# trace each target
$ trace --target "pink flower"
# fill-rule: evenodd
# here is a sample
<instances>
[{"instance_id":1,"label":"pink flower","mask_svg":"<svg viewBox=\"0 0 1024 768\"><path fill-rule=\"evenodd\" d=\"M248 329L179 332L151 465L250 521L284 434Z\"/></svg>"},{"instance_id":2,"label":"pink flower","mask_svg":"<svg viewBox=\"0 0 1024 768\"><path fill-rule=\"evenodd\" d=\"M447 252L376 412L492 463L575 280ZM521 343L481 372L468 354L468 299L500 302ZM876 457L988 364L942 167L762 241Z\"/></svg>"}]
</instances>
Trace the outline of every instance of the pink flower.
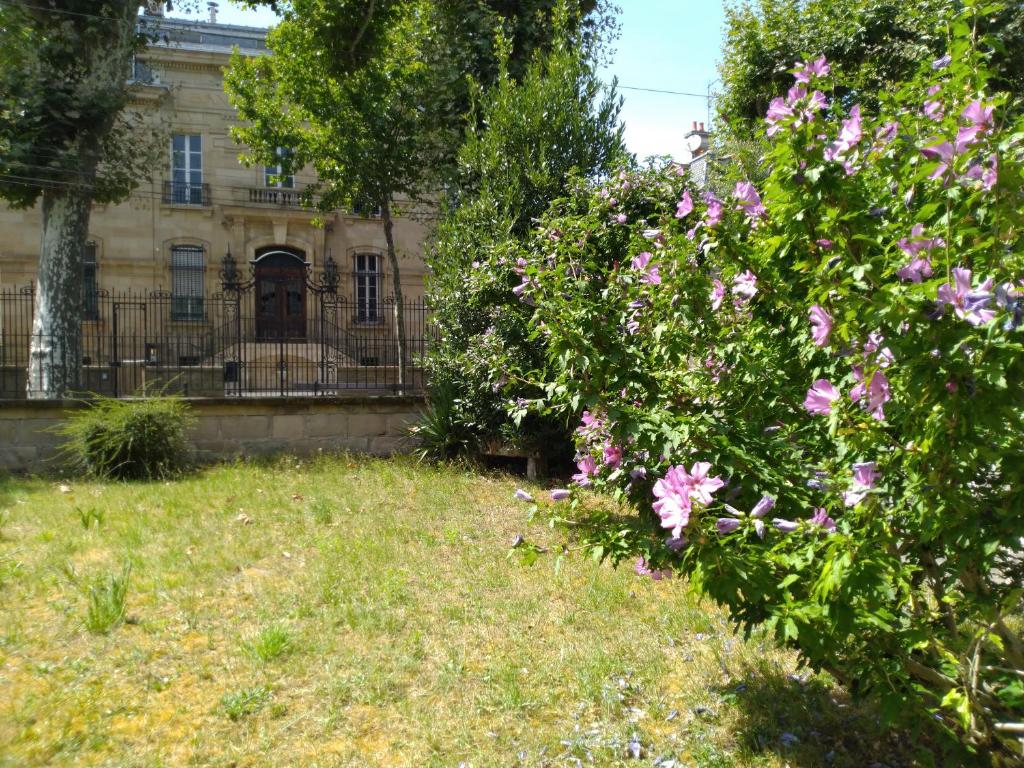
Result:
<instances>
[{"instance_id":1,"label":"pink flower","mask_svg":"<svg viewBox=\"0 0 1024 768\"><path fill-rule=\"evenodd\" d=\"M839 135L836 140L825 149L824 158L828 161L843 161L846 154L858 144L862 137L861 114L860 104L856 104L851 110L850 118L843 121Z\"/></svg>"},{"instance_id":2,"label":"pink flower","mask_svg":"<svg viewBox=\"0 0 1024 768\"><path fill-rule=\"evenodd\" d=\"M677 538L682 537L682 530L688 525L692 504L690 496L690 485L683 480L688 478L684 467L671 467L663 478L658 480L653 489L653 494L657 500L653 503L653 509L660 516L662 528L672 528L672 537Z\"/></svg>"},{"instance_id":3,"label":"pink flower","mask_svg":"<svg viewBox=\"0 0 1024 768\"><path fill-rule=\"evenodd\" d=\"M710 192L709 192L705 194L705 199L707 203L707 214L705 222L706 226L711 227L718 225L721 221L723 217L724 209L722 202Z\"/></svg>"},{"instance_id":4,"label":"pink flower","mask_svg":"<svg viewBox=\"0 0 1024 768\"><path fill-rule=\"evenodd\" d=\"M891 399L889 382L883 371L879 370L874 372L867 387L867 398L866 409L876 420L883 421L885 417L883 408L884 404Z\"/></svg>"},{"instance_id":5,"label":"pink flower","mask_svg":"<svg viewBox=\"0 0 1024 768\"><path fill-rule=\"evenodd\" d=\"M816 244L823 250L831 250L833 246L833 241L829 239L823 239L825 238L816 240Z\"/></svg>"},{"instance_id":6,"label":"pink flower","mask_svg":"<svg viewBox=\"0 0 1024 768\"><path fill-rule=\"evenodd\" d=\"M874 487L878 476L876 462L862 462L853 465L853 478L850 489L844 493L844 504L849 507L856 506L866 497L868 491Z\"/></svg>"},{"instance_id":7,"label":"pink flower","mask_svg":"<svg viewBox=\"0 0 1024 768\"><path fill-rule=\"evenodd\" d=\"M796 82L801 83L809 83L812 78L827 76L830 72L830 67L825 57L822 56L817 59L808 63L801 62L797 62L797 69L794 75Z\"/></svg>"},{"instance_id":8,"label":"pink flower","mask_svg":"<svg viewBox=\"0 0 1024 768\"><path fill-rule=\"evenodd\" d=\"M651 569L645 558L639 558L635 566L635 570L638 575L643 576L647 576L656 581L671 577L671 571L667 569Z\"/></svg>"},{"instance_id":9,"label":"pink flower","mask_svg":"<svg viewBox=\"0 0 1024 768\"><path fill-rule=\"evenodd\" d=\"M808 391L803 405L811 414L825 415L832 414L832 404L841 396L837 389L826 379L818 379Z\"/></svg>"},{"instance_id":10,"label":"pink flower","mask_svg":"<svg viewBox=\"0 0 1024 768\"><path fill-rule=\"evenodd\" d=\"M821 528L830 533L834 531L836 527L835 522L828 515L824 508L817 508L813 516L810 521L812 524L820 526Z\"/></svg>"},{"instance_id":11,"label":"pink flower","mask_svg":"<svg viewBox=\"0 0 1024 768\"><path fill-rule=\"evenodd\" d=\"M621 447L610 443L606 443L603 450L603 459L606 466L610 466L616 469L620 464L623 456L623 452Z\"/></svg>"},{"instance_id":12,"label":"pink flower","mask_svg":"<svg viewBox=\"0 0 1024 768\"><path fill-rule=\"evenodd\" d=\"M553 489L550 493L551 500L556 502L564 500L571 496L571 492L567 489Z\"/></svg>"},{"instance_id":13,"label":"pink flower","mask_svg":"<svg viewBox=\"0 0 1024 768\"><path fill-rule=\"evenodd\" d=\"M620 225L623 225L627 223L628 219L627 215L623 213L618 213L613 218L614 222Z\"/></svg>"},{"instance_id":14,"label":"pink flower","mask_svg":"<svg viewBox=\"0 0 1024 768\"><path fill-rule=\"evenodd\" d=\"M739 528L741 524L740 521L734 518L718 518L716 522L716 528L719 534L724 535L732 532Z\"/></svg>"},{"instance_id":15,"label":"pink flower","mask_svg":"<svg viewBox=\"0 0 1024 768\"><path fill-rule=\"evenodd\" d=\"M776 97L770 102L766 117L769 126L766 132L768 136L773 136L781 129L780 122L785 119L793 116L794 111L782 97Z\"/></svg>"},{"instance_id":16,"label":"pink flower","mask_svg":"<svg viewBox=\"0 0 1024 768\"><path fill-rule=\"evenodd\" d=\"M514 494L514 498L526 502L533 502L533 497L529 493L522 489L517 488Z\"/></svg>"},{"instance_id":17,"label":"pink flower","mask_svg":"<svg viewBox=\"0 0 1024 768\"><path fill-rule=\"evenodd\" d=\"M788 533L796 531L800 525L796 522L778 518L774 518L772 522L773 526L782 533Z\"/></svg>"},{"instance_id":18,"label":"pink flower","mask_svg":"<svg viewBox=\"0 0 1024 768\"><path fill-rule=\"evenodd\" d=\"M696 462L688 473L683 465L670 467L664 478L658 480L654 486L653 493L657 500L653 505L654 511L660 515L662 528L671 528L673 537L679 537L683 528L688 524L693 501L708 505L711 501L711 495L725 484L720 477L709 478L710 462Z\"/></svg>"},{"instance_id":19,"label":"pink flower","mask_svg":"<svg viewBox=\"0 0 1024 768\"><path fill-rule=\"evenodd\" d=\"M812 325L812 337L816 345L820 347L828 346L829 336L833 326L833 319L831 315L819 305L813 305L809 312L810 322Z\"/></svg>"},{"instance_id":20,"label":"pink flower","mask_svg":"<svg viewBox=\"0 0 1024 768\"><path fill-rule=\"evenodd\" d=\"M908 264L896 271L901 280L917 283L921 283L924 278L932 276L933 272L929 258L919 258L913 260Z\"/></svg>"},{"instance_id":21,"label":"pink flower","mask_svg":"<svg viewBox=\"0 0 1024 768\"><path fill-rule=\"evenodd\" d=\"M726 292L725 286L720 279L714 279L712 291L710 295L712 311L717 311L720 307L724 299Z\"/></svg>"},{"instance_id":22,"label":"pink flower","mask_svg":"<svg viewBox=\"0 0 1024 768\"><path fill-rule=\"evenodd\" d=\"M977 290L972 289L972 274L971 270L960 268L953 268L954 286L947 283L938 288L938 302L940 306L950 305L954 306L956 315L975 326L986 324L994 318L994 312L984 308L992 298L991 290L993 282L990 278L982 283Z\"/></svg>"},{"instance_id":23,"label":"pink flower","mask_svg":"<svg viewBox=\"0 0 1024 768\"><path fill-rule=\"evenodd\" d=\"M757 277L749 269L737 275L734 279L732 290L733 294L744 300L750 300L757 294Z\"/></svg>"},{"instance_id":24,"label":"pink flower","mask_svg":"<svg viewBox=\"0 0 1024 768\"><path fill-rule=\"evenodd\" d=\"M681 219L693 212L694 204L691 196L689 190L685 190L683 194L682 199L678 202L677 207L676 218Z\"/></svg>"},{"instance_id":25,"label":"pink flower","mask_svg":"<svg viewBox=\"0 0 1024 768\"><path fill-rule=\"evenodd\" d=\"M735 187L733 193L733 197L738 201L740 209L751 219L758 219L763 218L766 214L766 210L762 202L757 190L751 182L738 182Z\"/></svg>"},{"instance_id":26,"label":"pink flower","mask_svg":"<svg viewBox=\"0 0 1024 768\"><path fill-rule=\"evenodd\" d=\"M641 282L648 284L657 285L661 283L661 279L658 265L650 263L653 256L650 252L643 252L632 259L631 265L633 269L645 273L640 277Z\"/></svg>"},{"instance_id":27,"label":"pink flower","mask_svg":"<svg viewBox=\"0 0 1024 768\"><path fill-rule=\"evenodd\" d=\"M938 160L939 164L928 178L933 180L944 176L952 164L954 153L954 147L948 142L942 142L921 149L921 153L929 160Z\"/></svg>"},{"instance_id":28,"label":"pink flower","mask_svg":"<svg viewBox=\"0 0 1024 768\"><path fill-rule=\"evenodd\" d=\"M938 100L928 100L924 102L923 109L923 114L930 119L937 121L942 119L944 115L942 102Z\"/></svg>"},{"instance_id":29,"label":"pink flower","mask_svg":"<svg viewBox=\"0 0 1024 768\"><path fill-rule=\"evenodd\" d=\"M593 456L588 454L577 460L578 473L572 476L572 480L582 487L588 487L591 483L590 478L596 475L598 470L596 461Z\"/></svg>"},{"instance_id":30,"label":"pink flower","mask_svg":"<svg viewBox=\"0 0 1024 768\"><path fill-rule=\"evenodd\" d=\"M968 105L961 114L961 117L971 122L972 126L984 130L992 127L994 110L994 105L983 106L980 100L975 100Z\"/></svg>"},{"instance_id":31,"label":"pink flower","mask_svg":"<svg viewBox=\"0 0 1024 768\"><path fill-rule=\"evenodd\" d=\"M660 229L647 229L643 231L643 237L654 242L656 246L661 247L663 246L665 241L663 233Z\"/></svg>"},{"instance_id":32,"label":"pink flower","mask_svg":"<svg viewBox=\"0 0 1024 768\"><path fill-rule=\"evenodd\" d=\"M773 508L776 502L772 497L767 496L763 496L752 509L749 514L751 518L760 518Z\"/></svg>"}]
</instances>

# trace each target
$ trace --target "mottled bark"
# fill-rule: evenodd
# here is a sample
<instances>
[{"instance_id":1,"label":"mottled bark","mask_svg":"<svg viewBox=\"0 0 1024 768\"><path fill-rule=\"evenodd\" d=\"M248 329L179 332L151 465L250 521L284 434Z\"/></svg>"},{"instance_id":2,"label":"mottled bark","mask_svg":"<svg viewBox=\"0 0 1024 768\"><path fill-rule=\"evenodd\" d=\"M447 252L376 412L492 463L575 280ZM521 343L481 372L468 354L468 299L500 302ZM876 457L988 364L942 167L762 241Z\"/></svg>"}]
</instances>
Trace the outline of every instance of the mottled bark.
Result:
<instances>
[{"instance_id":1,"label":"mottled bark","mask_svg":"<svg viewBox=\"0 0 1024 768\"><path fill-rule=\"evenodd\" d=\"M45 189L42 198L42 231L27 385L27 397L37 399L58 399L68 396L78 388L81 363L81 330L83 253L88 231L91 197L88 188L68 188L64 190Z\"/></svg>"},{"instance_id":2,"label":"mottled bark","mask_svg":"<svg viewBox=\"0 0 1024 768\"><path fill-rule=\"evenodd\" d=\"M406 367L407 363L406 350L406 329L404 323L403 298L399 267L393 232L393 223L389 200L384 200L381 205L381 212L387 246L388 257L392 275L394 298L394 312L396 331L398 366L398 392L404 393L406 382Z\"/></svg>"}]
</instances>

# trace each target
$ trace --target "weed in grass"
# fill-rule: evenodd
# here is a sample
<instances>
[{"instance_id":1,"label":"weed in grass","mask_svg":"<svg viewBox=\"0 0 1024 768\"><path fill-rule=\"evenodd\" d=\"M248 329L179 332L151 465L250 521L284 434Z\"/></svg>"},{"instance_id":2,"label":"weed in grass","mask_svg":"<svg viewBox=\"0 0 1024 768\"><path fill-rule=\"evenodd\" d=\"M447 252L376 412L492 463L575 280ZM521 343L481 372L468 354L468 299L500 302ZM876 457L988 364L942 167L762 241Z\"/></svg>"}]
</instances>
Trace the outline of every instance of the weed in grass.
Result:
<instances>
[{"instance_id":1,"label":"weed in grass","mask_svg":"<svg viewBox=\"0 0 1024 768\"><path fill-rule=\"evenodd\" d=\"M5 526L9 523L10 519L10 510L5 508L0 510L0 540L4 540L5 536L3 530Z\"/></svg>"},{"instance_id":2,"label":"weed in grass","mask_svg":"<svg viewBox=\"0 0 1024 768\"><path fill-rule=\"evenodd\" d=\"M264 628L243 645L243 649L252 659L266 663L287 655L293 648L293 638L289 629L281 624L274 624Z\"/></svg>"},{"instance_id":3,"label":"weed in grass","mask_svg":"<svg viewBox=\"0 0 1024 768\"><path fill-rule=\"evenodd\" d=\"M333 505L329 502L323 499L314 499L309 506L309 510L312 517L315 522L322 525L330 525L333 520Z\"/></svg>"},{"instance_id":4,"label":"weed in grass","mask_svg":"<svg viewBox=\"0 0 1024 768\"><path fill-rule=\"evenodd\" d=\"M264 686L256 686L225 694L220 698L220 705L225 715L232 721L237 721L244 717L254 714L262 709L272 695L270 689Z\"/></svg>"},{"instance_id":5,"label":"weed in grass","mask_svg":"<svg viewBox=\"0 0 1024 768\"><path fill-rule=\"evenodd\" d=\"M127 561L123 566L120 574L112 574L89 587L88 596L88 604L85 625L88 631L95 634L106 634L123 622L125 616L127 591L132 565Z\"/></svg>"},{"instance_id":6,"label":"weed in grass","mask_svg":"<svg viewBox=\"0 0 1024 768\"><path fill-rule=\"evenodd\" d=\"M84 529L88 530L94 526L99 528L104 521L105 515L103 511L95 507L91 507L87 509L79 507L74 508Z\"/></svg>"}]
</instances>

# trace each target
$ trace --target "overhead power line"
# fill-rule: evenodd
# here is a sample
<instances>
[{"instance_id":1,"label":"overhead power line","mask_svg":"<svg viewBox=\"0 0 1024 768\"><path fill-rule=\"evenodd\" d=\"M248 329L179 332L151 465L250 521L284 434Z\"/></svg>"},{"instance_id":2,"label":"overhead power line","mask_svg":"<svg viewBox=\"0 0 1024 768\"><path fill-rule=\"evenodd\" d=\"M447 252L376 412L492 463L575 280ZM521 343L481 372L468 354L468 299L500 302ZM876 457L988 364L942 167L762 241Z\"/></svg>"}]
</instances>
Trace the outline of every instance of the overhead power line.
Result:
<instances>
[{"instance_id":1,"label":"overhead power line","mask_svg":"<svg viewBox=\"0 0 1024 768\"><path fill-rule=\"evenodd\" d=\"M679 96L692 97L709 100L711 98L710 94L704 93L700 93L686 92L662 89L632 86L618 85L617 87L624 90L630 90L654 93Z\"/></svg>"}]
</instances>

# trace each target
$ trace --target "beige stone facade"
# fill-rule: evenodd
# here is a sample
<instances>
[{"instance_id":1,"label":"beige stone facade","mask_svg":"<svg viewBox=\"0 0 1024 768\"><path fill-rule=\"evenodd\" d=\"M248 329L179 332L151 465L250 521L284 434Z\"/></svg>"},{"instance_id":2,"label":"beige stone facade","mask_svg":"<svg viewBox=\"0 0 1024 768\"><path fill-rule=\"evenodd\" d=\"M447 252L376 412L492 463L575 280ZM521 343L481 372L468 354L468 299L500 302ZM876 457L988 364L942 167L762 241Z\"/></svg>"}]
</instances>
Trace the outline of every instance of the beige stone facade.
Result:
<instances>
[{"instance_id":1,"label":"beige stone facade","mask_svg":"<svg viewBox=\"0 0 1024 768\"><path fill-rule=\"evenodd\" d=\"M263 166L246 167L238 160L245 150L231 139L228 128L237 120L223 88L222 74L234 46L253 56L265 52L265 30L231 25L164 19L159 22L170 39L148 47L137 63L133 107L154 115L172 136L187 137L188 148L200 147L201 177L185 175L179 154L179 177L192 178L183 185L173 183L171 143L163 167L119 205L95 206L91 219L89 240L95 244L97 288L106 292L176 290L172 269L174 248L184 245L202 249L201 289L209 293L218 287L222 256L230 250L243 271L267 250L284 249L307 261L313 274L322 269L328 253L336 262L341 274L339 296L358 303L356 267L360 254L377 256L360 262L365 273L368 264L375 268L379 296L389 296L391 281L381 220L338 210L324 217L324 226L313 226L314 213L299 206L297 193L314 179L309 169L296 174L291 188L283 188ZM39 210L13 211L0 203L0 288L22 288L34 280L40 236ZM427 226L415 216L398 219L395 228L404 294L410 301L422 297L425 272L421 254Z\"/></svg>"}]
</instances>

